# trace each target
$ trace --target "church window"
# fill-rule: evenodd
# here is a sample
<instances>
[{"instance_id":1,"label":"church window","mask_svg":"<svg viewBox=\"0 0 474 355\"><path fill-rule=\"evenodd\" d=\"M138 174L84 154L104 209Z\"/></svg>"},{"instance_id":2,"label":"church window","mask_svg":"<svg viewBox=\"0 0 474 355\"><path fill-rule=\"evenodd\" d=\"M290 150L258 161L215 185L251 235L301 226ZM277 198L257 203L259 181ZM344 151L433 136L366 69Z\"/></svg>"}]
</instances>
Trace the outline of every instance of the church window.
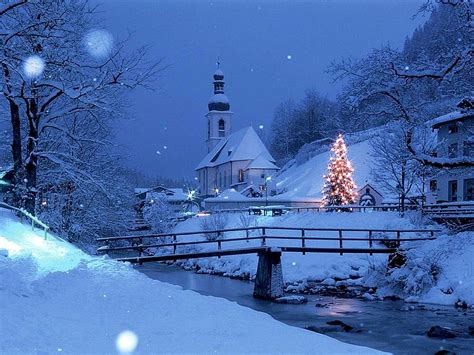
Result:
<instances>
[{"instance_id":1,"label":"church window","mask_svg":"<svg viewBox=\"0 0 474 355\"><path fill-rule=\"evenodd\" d=\"M240 182L244 182L244 170L242 169L240 169L238 173L238 181Z\"/></svg>"},{"instance_id":2,"label":"church window","mask_svg":"<svg viewBox=\"0 0 474 355\"><path fill-rule=\"evenodd\" d=\"M225 121L222 119L220 119L218 123L219 138L220 137L224 137L225 135Z\"/></svg>"}]
</instances>

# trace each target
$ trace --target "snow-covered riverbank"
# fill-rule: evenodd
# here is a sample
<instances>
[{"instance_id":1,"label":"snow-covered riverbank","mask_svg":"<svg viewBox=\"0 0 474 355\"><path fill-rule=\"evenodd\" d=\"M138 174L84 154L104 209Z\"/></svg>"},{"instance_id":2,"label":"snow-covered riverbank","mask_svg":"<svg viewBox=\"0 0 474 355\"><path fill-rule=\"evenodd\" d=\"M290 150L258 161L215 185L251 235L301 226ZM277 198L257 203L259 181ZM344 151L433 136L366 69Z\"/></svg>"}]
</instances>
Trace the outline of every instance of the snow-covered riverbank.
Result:
<instances>
[{"instance_id":1,"label":"snow-covered riverbank","mask_svg":"<svg viewBox=\"0 0 474 355\"><path fill-rule=\"evenodd\" d=\"M0 301L2 308L0 327L0 353L52 353L61 352L82 354L87 353L117 353L116 343L118 338L120 346L132 346L134 341L138 339L137 353L312 353L316 350L325 353L376 353L373 349L346 344L329 337L282 324L264 313L257 312L220 298L208 297L168 284L152 280L127 265L105 258L90 257L71 245L50 237L48 241L44 241L42 235L34 233L28 225L22 225L9 213L0 211Z\"/></svg>"},{"instance_id":2,"label":"snow-covered riverbank","mask_svg":"<svg viewBox=\"0 0 474 355\"><path fill-rule=\"evenodd\" d=\"M283 272L288 291L303 292L317 292L329 294L362 294L367 290L371 290L371 294L365 294L367 298L381 298L389 296L395 296L411 301L445 304L454 304L459 300L470 305L474 304L474 282L472 277L474 268L472 258L474 254L474 233L468 232L458 235L440 235L436 241L424 241L411 244L406 265L387 274L387 255L375 255L349 254L341 256L333 254L283 254L282 259ZM293 213L279 217L245 216L229 213L226 228L236 228L243 227L242 218L248 225L325 228L398 229L436 228L432 225L426 226L415 225L409 218L401 218L397 213L385 212L361 213ZM254 279L258 260L254 255L238 255L221 258L192 259L181 263L183 267L203 273L215 273L231 277ZM195 231L201 230L202 219L211 217L202 217L188 220L177 225L175 232ZM337 247L337 242L306 241L306 246L330 246ZM243 232L230 232L225 234L224 238L243 237ZM244 241L233 243L232 247L252 245L252 241L248 243ZM353 242L353 246L367 247L367 242ZM215 245L206 245L198 249L215 249ZM279 241L267 241L268 245L277 245ZM354 232L346 236L362 236ZM337 237L334 235L325 232L325 236ZM279 236L287 232L278 231ZM196 235L196 239L205 237ZM191 240L190 236L183 240Z\"/></svg>"}]
</instances>

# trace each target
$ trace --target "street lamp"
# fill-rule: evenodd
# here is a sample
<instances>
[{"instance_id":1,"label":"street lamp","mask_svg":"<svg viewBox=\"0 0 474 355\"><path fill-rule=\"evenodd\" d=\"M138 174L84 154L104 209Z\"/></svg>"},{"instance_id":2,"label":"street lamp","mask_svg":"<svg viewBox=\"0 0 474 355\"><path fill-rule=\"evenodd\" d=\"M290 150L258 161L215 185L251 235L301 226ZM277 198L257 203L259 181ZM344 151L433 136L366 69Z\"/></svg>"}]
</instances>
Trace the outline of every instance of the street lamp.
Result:
<instances>
[{"instance_id":1,"label":"street lamp","mask_svg":"<svg viewBox=\"0 0 474 355\"><path fill-rule=\"evenodd\" d=\"M268 206L268 192L267 185L268 187L268 182L271 181L271 176L269 176L265 178L265 184L264 182L265 192L265 206Z\"/></svg>"}]
</instances>

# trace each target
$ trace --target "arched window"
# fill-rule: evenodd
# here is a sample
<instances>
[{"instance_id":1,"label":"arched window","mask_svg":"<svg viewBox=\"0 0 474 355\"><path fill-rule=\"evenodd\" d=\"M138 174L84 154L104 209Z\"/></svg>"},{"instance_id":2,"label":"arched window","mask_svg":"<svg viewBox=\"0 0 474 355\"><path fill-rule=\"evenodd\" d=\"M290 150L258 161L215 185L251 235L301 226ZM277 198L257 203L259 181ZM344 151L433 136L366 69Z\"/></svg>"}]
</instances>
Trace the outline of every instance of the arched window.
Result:
<instances>
[{"instance_id":1,"label":"arched window","mask_svg":"<svg viewBox=\"0 0 474 355\"><path fill-rule=\"evenodd\" d=\"M220 119L218 123L219 138L220 137L224 137L225 135L225 121L222 119Z\"/></svg>"},{"instance_id":2,"label":"arched window","mask_svg":"<svg viewBox=\"0 0 474 355\"><path fill-rule=\"evenodd\" d=\"M239 169L238 176L238 181L240 182L244 182L244 171L243 169Z\"/></svg>"}]
</instances>

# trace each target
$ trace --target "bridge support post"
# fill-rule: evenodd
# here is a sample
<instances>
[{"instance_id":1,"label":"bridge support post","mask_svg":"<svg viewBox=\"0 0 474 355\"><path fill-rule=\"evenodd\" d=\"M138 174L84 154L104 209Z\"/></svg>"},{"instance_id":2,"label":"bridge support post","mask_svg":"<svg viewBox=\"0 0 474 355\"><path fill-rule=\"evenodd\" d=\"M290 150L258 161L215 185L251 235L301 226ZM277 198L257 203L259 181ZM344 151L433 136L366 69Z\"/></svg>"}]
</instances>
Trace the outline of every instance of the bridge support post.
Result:
<instances>
[{"instance_id":1,"label":"bridge support post","mask_svg":"<svg viewBox=\"0 0 474 355\"><path fill-rule=\"evenodd\" d=\"M281 262L281 249L270 249L259 253L259 259L258 263L253 295L256 298L271 300L283 296L283 278Z\"/></svg>"}]
</instances>

